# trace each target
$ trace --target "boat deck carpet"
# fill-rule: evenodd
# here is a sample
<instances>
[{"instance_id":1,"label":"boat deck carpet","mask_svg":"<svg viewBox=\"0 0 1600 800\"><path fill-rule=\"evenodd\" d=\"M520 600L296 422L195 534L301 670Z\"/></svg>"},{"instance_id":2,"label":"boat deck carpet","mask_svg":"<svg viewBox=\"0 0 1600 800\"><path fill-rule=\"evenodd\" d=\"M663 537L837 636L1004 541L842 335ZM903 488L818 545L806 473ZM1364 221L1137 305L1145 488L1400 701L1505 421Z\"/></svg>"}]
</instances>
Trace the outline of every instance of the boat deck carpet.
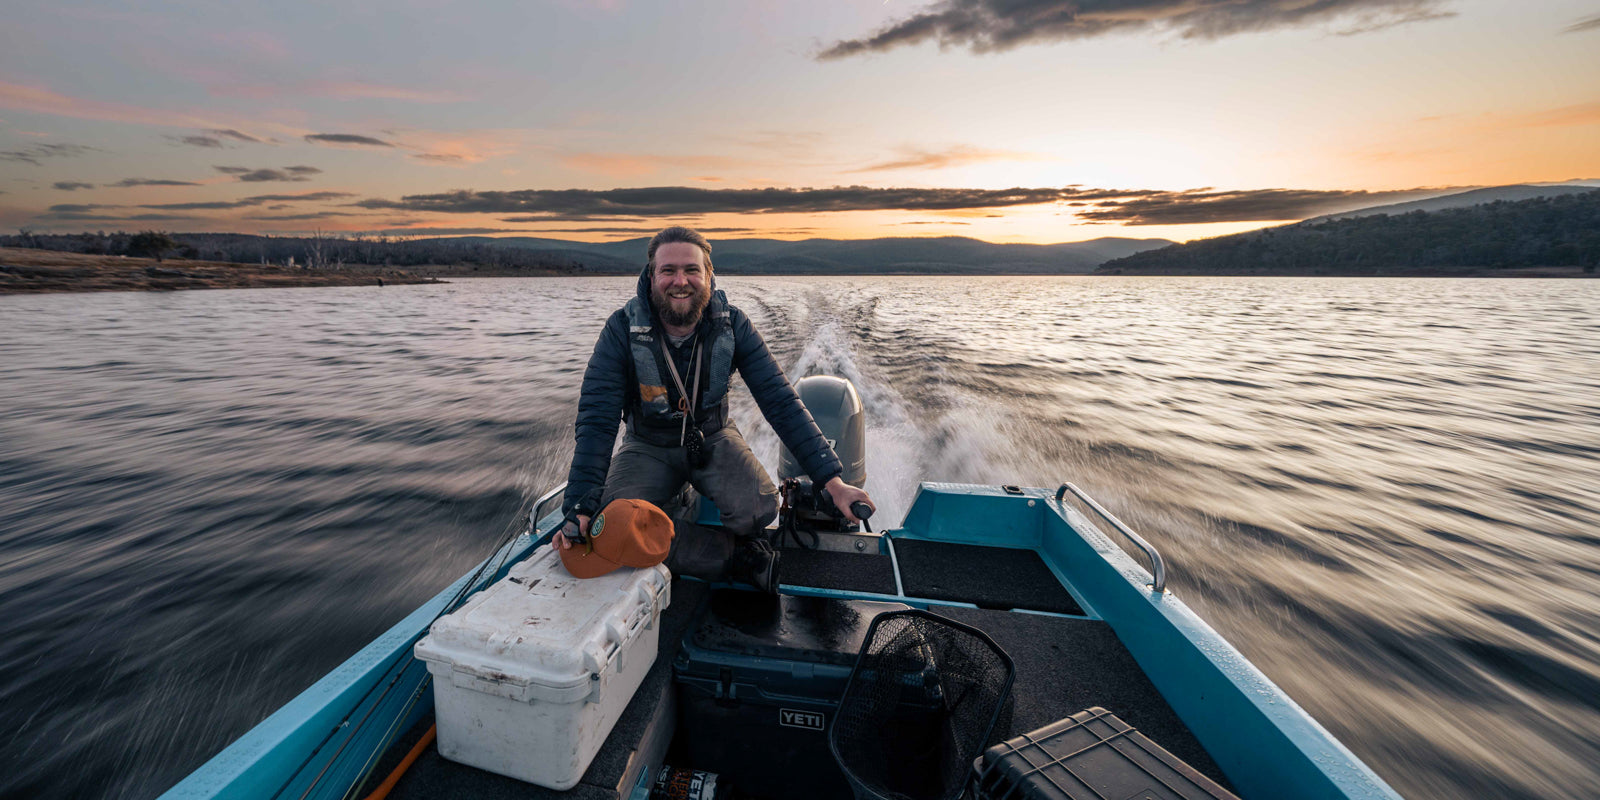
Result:
<instances>
[{"instance_id":1,"label":"boat deck carpet","mask_svg":"<svg viewBox=\"0 0 1600 800\"><path fill-rule=\"evenodd\" d=\"M779 577L780 584L793 586L878 593L892 595L896 593L892 560L886 555L787 548L782 550Z\"/></svg>"},{"instance_id":2,"label":"boat deck carpet","mask_svg":"<svg viewBox=\"0 0 1600 800\"><path fill-rule=\"evenodd\" d=\"M1083 610L1035 551L895 538L893 543L906 596L920 598L964 602L991 609L1022 609L1084 615Z\"/></svg>"},{"instance_id":3,"label":"boat deck carpet","mask_svg":"<svg viewBox=\"0 0 1600 800\"><path fill-rule=\"evenodd\" d=\"M935 607L932 612L985 631L1012 658L1015 667L1013 720L1008 737L1027 733L1094 706L1103 707L1200 772L1223 785L1231 787L1219 768L1145 675L1108 624L1102 621L956 607Z\"/></svg>"},{"instance_id":4,"label":"boat deck carpet","mask_svg":"<svg viewBox=\"0 0 1600 800\"><path fill-rule=\"evenodd\" d=\"M662 616L658 658L576 787L562 793L446 760L440 756L436 746L429 746L401 779L388 797L400 800L616 800L632 787L618 791L629 761L645 735L658 706L674 692L671 665L686 631L710 592L704 582L677 579L672 583L672 602ZM363 796L384 779L433 723L431 715L405 735L384 755L367 786L356 796Z\"/></svg>"}]
</instances>

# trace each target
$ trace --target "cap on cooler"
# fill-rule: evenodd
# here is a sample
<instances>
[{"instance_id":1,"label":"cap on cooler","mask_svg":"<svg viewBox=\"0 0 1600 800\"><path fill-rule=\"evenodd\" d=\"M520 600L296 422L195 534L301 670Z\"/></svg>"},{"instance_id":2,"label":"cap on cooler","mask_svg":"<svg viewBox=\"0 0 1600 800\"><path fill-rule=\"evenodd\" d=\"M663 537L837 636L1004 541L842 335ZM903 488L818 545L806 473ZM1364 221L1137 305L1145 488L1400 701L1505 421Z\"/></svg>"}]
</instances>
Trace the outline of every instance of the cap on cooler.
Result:
<instances>
[{"instance_id":1,"label":"cap on cooler","mask_svg":"<svg viewBox=\"0 0 1600 800\"><path fill-rule=\"evenodd\" d=\"M673 523L665 513L649 502L633 499L619 499L613 501L592 519L587 544L576 544L560 551L562 562L569 573L578 578L598 577L622 567L650 567L662 563L669 553L674 533Z\"/></svg>"}]
</instances>

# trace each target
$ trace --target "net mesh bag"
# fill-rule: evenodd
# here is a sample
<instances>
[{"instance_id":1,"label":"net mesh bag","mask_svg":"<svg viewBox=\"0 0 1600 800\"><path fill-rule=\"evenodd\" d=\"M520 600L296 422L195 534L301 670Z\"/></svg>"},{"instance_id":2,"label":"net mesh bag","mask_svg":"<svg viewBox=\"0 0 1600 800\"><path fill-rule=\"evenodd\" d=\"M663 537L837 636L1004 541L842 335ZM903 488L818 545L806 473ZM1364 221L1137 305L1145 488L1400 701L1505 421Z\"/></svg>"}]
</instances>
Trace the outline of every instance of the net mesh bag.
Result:
<instances>
[{"instance_id":1,"label":"net mesh bag","mask_svg":"<svg viewBox=\"0 0 1600 800\"><path fill-rule=\"evenodd\" d=\"M909 800L954 798L962 792L973 760L989 744L997 723L1008 709L1014 668L1010 659L988 636L973 628L918 610L884 613L875 619L867 634L829 734L830 748L858 797Z\"/></svg>"}]
</instances>

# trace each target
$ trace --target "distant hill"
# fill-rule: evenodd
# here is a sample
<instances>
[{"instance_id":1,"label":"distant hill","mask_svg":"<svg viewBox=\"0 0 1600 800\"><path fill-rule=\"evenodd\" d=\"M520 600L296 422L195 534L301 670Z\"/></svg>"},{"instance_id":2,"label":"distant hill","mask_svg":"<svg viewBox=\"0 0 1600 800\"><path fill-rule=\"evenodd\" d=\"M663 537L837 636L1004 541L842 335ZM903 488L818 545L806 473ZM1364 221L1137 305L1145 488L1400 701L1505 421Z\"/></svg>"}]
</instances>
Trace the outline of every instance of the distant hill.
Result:
<instances>
[{"instance_id":1,"label":"distant hill","mask_svg":"<svg viewBox=\"0 0 1600 800\"><path fill-rule=\"evenodd\" d=\"M1438 210L1315 220L1152 250L1109 261L1096 270L1097 274L1142 275L1420 275L1503 274L1508 270L1531 268L1565 268L1568 273L1593 273L1600 262L1600 188L1516 201L1500 200L1478 205Z\"/></svg>"},{"instance_id":2,"label":"distant hill","mask_svg":"<svg viewBox=\"0 0 1600 800\"><path fill-rule=\"evenodd\" d=\"M1414 201L1371 207L1317 217L1304 222L1319 222L1383 214L1395 215L1418 211L1436 211L1454 208L1463 208L1499 201L1518 201L1537 198L1561 196L1591 191L1597 187L1565 184L1539 185L1522 184L1478 189Z\"/></svg>"},{"instance_id":3,"label":"distant hill","mask_svg":"<svg viewBox=\"0 0 1600 800\"><path fill-rule=\"evenodd\" d=\"M1107 237L1084 242L1041 245L991 243L964 237L917 238L900 237L863 240L814 239L794 242L770 239L713 240L713 261L721 274L1084 274L1107 260L1173 244L1170 240ZM540 251L559 249L593 254L606 260L584 264L586 271L635 273L643 264L648 238L596 244L526 237L463 237L450 240L485 246Z\"/></svg>"},{"instance_id":4,"label":"distant hill","mask_svg":"<svg viewBox=\"0 0 1600 800\"><path fill-rule=\"evenodd\" d=\"M356 265L394 267L431 275L515 276L565 274L636 274L644 264L648 237L599 244L538 237L451 237L416 239L378 235L262 236L232 233L172 233L178 246L170 255L177 258L338 269ZM714 239L714 264L721 274L809 274L832 275L877 274L1085 274L1107 260L1173 244L1165 239L1102 238L1084 242L1041 245L990 243L963 237L923 238L904 237L863 240L814 239L796 242L768 239ZM0 235L0 246L100 255L129 255L131 233L31 234L15 236Z\"/></svg>"}]
</instances>

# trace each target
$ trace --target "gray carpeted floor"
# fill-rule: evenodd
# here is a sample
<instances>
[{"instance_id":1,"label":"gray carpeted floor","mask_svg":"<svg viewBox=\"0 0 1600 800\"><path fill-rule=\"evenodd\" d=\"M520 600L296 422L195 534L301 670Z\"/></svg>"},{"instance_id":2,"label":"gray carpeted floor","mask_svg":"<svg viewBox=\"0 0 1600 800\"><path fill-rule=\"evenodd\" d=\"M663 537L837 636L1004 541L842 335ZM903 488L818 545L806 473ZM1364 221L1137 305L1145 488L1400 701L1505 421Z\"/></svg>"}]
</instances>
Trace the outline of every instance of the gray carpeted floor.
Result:
<instances>
[{"instance_id":1,"label":"gray carpeted floor","mask_svg":"<svg viewBox=\"0 0 1600 800\"><path fill-rule=\"evenodd\" d=\"M892 562L887 555L853 553L787 548L782 551L779 581L784 585L875 593L892 595L896 593Z\"/></svg>"},{"instance_id":2,"label":"gray carpeted floor","mask_svg":"<svg viewBox=\"0 0 1600 800\"><path fill-rule=\"evenodd\" d=\"M1015 669L1013 721L1008 736L1021 735L1094 706L1103 707L1200 772L1226 786L1230 786L1208 754L1151 683L1106 622L981 609L938 607L933 612L984 631L1013 659Z\"/></svg>"},{"instance_id":3,"label":"gray carpeted floor","mask_svg":"<svg viewBox=\"0 0 1600 800\"><path fill-rule=\"evenodd\" d=\"M1016 608L1079 615L1085 613L1037 553L1031 550L1012 549L895 538L893 542L906 596L971 603L981 608L1010 609Z\"/></svg>"}]
</instances>

